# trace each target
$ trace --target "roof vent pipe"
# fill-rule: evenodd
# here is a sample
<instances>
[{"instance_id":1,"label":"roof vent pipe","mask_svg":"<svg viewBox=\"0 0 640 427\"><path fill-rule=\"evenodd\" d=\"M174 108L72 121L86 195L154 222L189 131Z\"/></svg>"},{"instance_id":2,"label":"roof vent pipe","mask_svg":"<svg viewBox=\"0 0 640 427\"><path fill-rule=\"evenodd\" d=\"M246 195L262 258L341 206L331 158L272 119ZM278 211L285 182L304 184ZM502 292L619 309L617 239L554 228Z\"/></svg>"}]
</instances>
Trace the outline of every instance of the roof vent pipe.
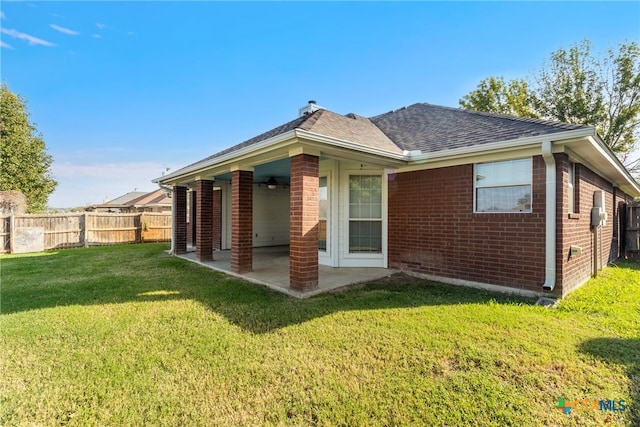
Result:
<instances>
[{"instance_id":1,"label":"roof vent pipe","mask_svg":"<svg viewBox=\"0 0 640 427\"><path fill-rule=\"evenodd\" d=\"M543 291L553 291L556 283L556 188L556 163L552 151L552 145L551 141L544 141L542 144L542 156L545 162L546 168L546 208L545 259L545 280L543 287Z\"/></svg>"}]
</instances>

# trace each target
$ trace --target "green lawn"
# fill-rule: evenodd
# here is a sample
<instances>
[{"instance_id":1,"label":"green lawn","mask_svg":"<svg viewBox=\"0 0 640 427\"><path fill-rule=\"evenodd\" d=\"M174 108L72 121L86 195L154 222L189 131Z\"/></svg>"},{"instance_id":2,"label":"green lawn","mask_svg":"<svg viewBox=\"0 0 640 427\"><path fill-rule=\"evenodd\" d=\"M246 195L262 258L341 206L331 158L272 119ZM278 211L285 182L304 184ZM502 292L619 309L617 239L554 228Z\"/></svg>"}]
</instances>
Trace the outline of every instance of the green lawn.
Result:
<instances>
[{"instance_id":1,"label":"green lawn","mask_svg":"<svg viewBox=\"0 0 640 427\"><path fill-rule=\"evenodd\" d=\"M626 262L610 268L552 310L534 306L530 300L470 289L412 280L398 284L376 284L299 301L165 254L166 244L148 244L64 250L32 255L1 257L0 374L0 425L183 425L187 426L238 425L478 425L482 426L585 425L640 425L640 266ZM561 396L566 399L625 400L626 411L572 410L567 416L553 407Z\"/></svg>"}]
</instances>

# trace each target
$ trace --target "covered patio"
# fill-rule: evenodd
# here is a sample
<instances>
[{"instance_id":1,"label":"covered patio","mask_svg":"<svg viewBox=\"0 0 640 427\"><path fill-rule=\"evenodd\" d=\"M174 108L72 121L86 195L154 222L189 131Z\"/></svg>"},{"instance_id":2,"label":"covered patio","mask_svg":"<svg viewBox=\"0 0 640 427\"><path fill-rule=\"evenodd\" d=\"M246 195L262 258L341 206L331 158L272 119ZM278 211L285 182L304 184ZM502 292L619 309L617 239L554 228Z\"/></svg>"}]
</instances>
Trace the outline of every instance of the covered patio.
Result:
<instances>
[{"instance_id":1,"label":"covered patio","mask_svg":"<svg viewBox=\"0 0 640 427\"><path fill-rule=\"evenodd\" d=\"M288 123L156 180L173 194L173 221L172 252L176 255L295 296L306 296L388 275L386 222L387 176L394 166L403 166L404 152L368 119L354 115L344 116L321 109L310 103L307 113ZM195 254L187 250L192 244ZM285 250L273 250L283 245Z\"/></svg>"},{"instance_id":2,"label":"covered patio","mask_svg":"<svg viewBox=\"0 0 640 427\"><path fill-rule=\"evenodd\" d=\"M214 251L214 260L206 261L197 260L195 249L177 256L235 277L265 286L269 288L297 298L304 298L350 285L372 281L394 274L396 271L392 269L364 267L360 268L348 267L332 267L319 265L318 278L318 287L312 291L302 292L291 289L289 281L289 246L279 246L275 247L262 247L253 249L253 267L252 271L240 274L233 271L231 263L231 250Z\"/></svg>"}]
</instances>

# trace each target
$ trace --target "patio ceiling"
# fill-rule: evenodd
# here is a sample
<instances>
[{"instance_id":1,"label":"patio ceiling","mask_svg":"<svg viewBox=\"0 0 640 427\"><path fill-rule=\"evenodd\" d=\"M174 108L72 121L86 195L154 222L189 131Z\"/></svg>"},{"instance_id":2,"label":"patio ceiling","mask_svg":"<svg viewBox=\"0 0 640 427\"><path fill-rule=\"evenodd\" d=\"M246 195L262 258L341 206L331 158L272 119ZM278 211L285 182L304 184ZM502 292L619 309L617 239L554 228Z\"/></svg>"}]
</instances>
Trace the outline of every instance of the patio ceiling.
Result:
<instances>
[{"instance_id":1,"label":"patio ceiling","mask_svg":"<svg viewBox=\"0 0 640 427\"><path fill-rule=\"evenodd\" d=\"M266 183L272 176L277 180L279 184L290 184L290 162L289 158L284 158L278 160L255 166L253 179L255 183ZM232 174L230 173L225 173L223 174L215 176L215 180L230 181Z\"/></svg>"}]
</instances>

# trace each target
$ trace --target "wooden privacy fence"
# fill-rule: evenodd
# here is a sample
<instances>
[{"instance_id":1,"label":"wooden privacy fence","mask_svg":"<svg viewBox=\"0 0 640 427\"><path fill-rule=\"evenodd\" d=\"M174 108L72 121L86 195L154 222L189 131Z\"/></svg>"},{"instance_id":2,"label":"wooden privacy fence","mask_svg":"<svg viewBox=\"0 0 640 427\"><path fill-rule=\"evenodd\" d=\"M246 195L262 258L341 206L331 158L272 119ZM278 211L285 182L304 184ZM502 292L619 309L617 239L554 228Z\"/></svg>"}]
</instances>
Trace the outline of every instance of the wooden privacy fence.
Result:
<instances>
[{"instance_id":1,"label":"wooden privacy fence","mask_svg":"<svg viewBox=\"0 0 640 427\"><path fill-rule=\"evenodd\" d=\"M640 202L632 202L627 205L625 231L625 251L628 253L632 253L637 254L640 250Z\"/></svg>"},{"instance_id":2,"label":"wooden privacy fence","mask_svg":"<svg viewBox=\"0 0 640 427\"><path fill-rule=\"evenodd\" d=\"M102 213L87 213L69 214L17 215L0 217L0 252L14 252L13 248L17 236L21 230L32 230L43 231L44 249L49 249L116 244L167 241L171 241L171 213L128 213L124 214Z\"/></svg>"}]
</instances>

